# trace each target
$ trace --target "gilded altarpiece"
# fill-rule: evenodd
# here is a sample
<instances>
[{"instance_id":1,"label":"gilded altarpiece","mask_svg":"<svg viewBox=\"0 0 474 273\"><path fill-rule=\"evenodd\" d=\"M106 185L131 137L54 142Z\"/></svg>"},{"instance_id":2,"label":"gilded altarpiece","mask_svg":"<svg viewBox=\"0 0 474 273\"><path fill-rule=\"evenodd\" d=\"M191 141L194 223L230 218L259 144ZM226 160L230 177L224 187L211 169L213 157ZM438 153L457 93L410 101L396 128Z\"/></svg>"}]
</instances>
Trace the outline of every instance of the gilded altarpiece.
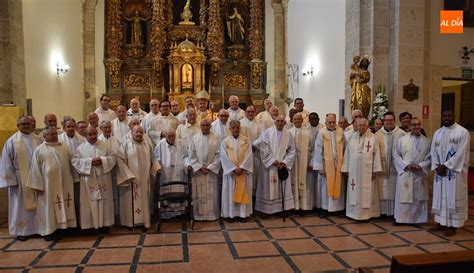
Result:
<instances>
[{"instance_id":1,"label":"gilded altarpiece","mask_svg":"<svg viewBox=\"0 0 474 273\"><path fill-rule=\"evenodd\" d=\"M113 100L113 105L128 104L131 98L138 97L146 106L151 98L177 100L184 108L184 98L189 95L193 95L204 89L209 92L211 99L210 107L215 111L224 106L231 94L239 96L242 106L253 104L260 110L263 106L263 100L268 96L264 89L266 64L263 51L264 39L264 0L106 0L105 59L107 92Z\"/></svg>"}]
</instances>

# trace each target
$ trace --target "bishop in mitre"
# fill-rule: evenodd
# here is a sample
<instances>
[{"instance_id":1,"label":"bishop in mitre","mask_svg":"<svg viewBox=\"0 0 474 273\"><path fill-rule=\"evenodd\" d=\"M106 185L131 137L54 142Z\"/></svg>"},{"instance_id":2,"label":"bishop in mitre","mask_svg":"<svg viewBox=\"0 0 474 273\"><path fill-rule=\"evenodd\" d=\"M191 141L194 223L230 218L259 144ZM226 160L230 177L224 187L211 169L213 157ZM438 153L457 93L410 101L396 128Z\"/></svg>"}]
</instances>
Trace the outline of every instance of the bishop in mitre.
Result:
<instances>
[{"instance_id":1,"label":"bishop in mitre","mask_svg":"<svg viewBox=\"0 0 474 273\"><path fill-rule=\"evenodd\" d=\"M317 178L317 182L315 202L315 207L321 209L320 214L322 218L327 217L329 212L335 212L345 210L345 192L346 188L342 174L342 166L344 158L344 133L342 129L336 126L336 116L333 112L326 115L326 127L319 130L319 133L315 141L315 145L313 159L313 169L319 172Z\"/></svg>"},{"instance_id":2,"label":"bishop in mitre","mask_svg":"<svg viewBox=\"0 0 474 273\"><path fill-rule=\"evenodd\" d=\"M444 236L451 236L456 234L456 229L463 226L468 217L468 201L467 178L469 164L470 146L470 135L468 131L454 121L454 115L452 111L447 110L442 112L442 122L443 126L435 132L432 143L431 148L432 169L435 173L433 188L433 197L432 210L435 216L434 220L438 224L431 229L433 231L444 230Z\"/></svg>"},{"instance_id":3,"label":"bishop in mitre","mask_svg":"<svg viewBox=\"0 0 474 273\"><path fill-rule=\"evenodd\" d=\"M220 158L220 143L217 137L210 131L211 125L210 120L204 119L200 123L201 132L197 133L190 141L188 153L188 163L192 168L193 174L192 179L193 207L194 219L200 221L211 221L219 219L220 215L220 198L218 173L221 167Z\"/></svg>"},{"instance_id":4,"label":"bishop in mitre","mask_svg":"<svg viewBox=\"0 0 474 273\"><path fill-rule=\"evenodd\" d=\"M294 202L291 184L291 173L285 181L279 181L278 176L278 169L285 168L290 172L295 159L295 148L294 139L290 133L285 127L286 123L284 116L281 115L276 118L274 126L264 131L260 138L253 143L260 150L260 154L263 166L260 174L259 181L257 186L255 210L268 214L272 214L283 211L283 204L286 211L294 208ZM283 183L283 193L281 189L280 183Z\"/></svg>"},{"instance_id":5,"label":"bishop in mitre","mask_svg":"<svg viewBox=\"0 0 474 273\"><path fill-rule=\"evenodd\" d=\"M35 150L31 161L31 165L26 186L30 189L35 191L36 209L39 233L47 241L52 241L55 237L54 232L58 229L64 229L77 226L74 199L74 180L70 158L71 156L66 145L58 141L57 129L53 127L47 127L43 131L44 142L38 146Z\"/></svg>"},{"instance_id":6,"label":"bishop in mitre","mask_svg":"<svg viewBox=\"0 0 474 273\"><path fill-rule=\"evenodd\" d=\"M114 225L114 210L112 186L112 171L116 163L116 158L108 148L107 144L98 139L97 130L93 127L88 127L86 131L86 142L82 143L77 149L71 160L74 167L79 174L81 186L80 191L81 204L80 209L80 225L82 229L86 229L93 228L98 229L100 228L107 232L107 227Z\"/></svg>"},{"instance_id":7,"label":"bishop in mitre","mask_svg":"<svg viewBox=\"0 0 474 273\"><path fill-rule=\"evenodd\" d=\"M378 185L375 179L375 174L382 171L379 145L374 135L369 129L368 120L364 118L357 119L358 129L358 133L352 136L345 150L342 172L348 173L347 197L346 202L346 216L353 219L361 221L380 216L380 208L378 192Z\"/></svg>"},{"instance_id":8,"label":"bishop in mitre","mask_svg":"<svg viewBox=\"0 0 474 273\"><path fill-rule=\"evenodd\" d=\"M199 122L205 119L207 119L212 122L214 118L211 109L208 109L210 98L209 93L205 90L201 90L196 94L197 106L197 113L198 117L197 119Z\"/></svg>"},{"instance_id":9,"label":"bishop in mitre","mask_svg":"<svg viewBox=\"0 0 474 273\"><path fill-rule=\"evenodd\" d=\"M152 180L156 175L160 167L159 163L154 160L153 147L144 138L144 131L142 127L138 125L132 128L132 138L125 141L122 145L126 165L134 175L134 178L123 182L119 181L120 203L120 213L121 225L132 227L139 226L150 227L150 206L150 202L152 195L151 188Z\"/></svg>"},{"instance_id":10,"label":"bishop in mitre","mask_svg":"<svg viewBox=\"0 0 474 273\"><path fill-rule=\"evenodd\" d=\"M310 165L312 152L311 147L311 133L309 129L303 126L303 117L301 113L296 113L293 118L294 126L289 131L295 142L295 148L296 152L293 167L291 168L292 186L295 210L303 210L307 211L313 209L315 185L315 181L311 180L312 176L311 175L312 168Z\"/></svg>"},{"instance_id":11,"label":"bishop in mitre","mask_svg":"<svg viewBox=\"0 0 474 273\"><path fill-rule=\"evenodd\" d=\"M13 134L6 142L3 148L0 167L0 188L8 188L8 220L9 234L16 236L19 241L26 241L30 235L38 234L38 224L36 218L34 192L27 187L28 174L33 153L36 147L43 141L32 132L32 123L29 117L22 117L17 120L17 127L19 131Z\"/></svg>"},{"instance_id":12,"label":"bishop in mitre","mask_svg":"<svg viewBox=\"0 0 474 273\"><path fill-rule=\"evenodd\" d=\"M431 166L430 141L426 137L421 134L421 121L417 118L413 118L410 123L410 132L399 139L395 147L393 158L397 172L398 172L395 197L395 223L407 224L424 223L428 222L428 177Z\"/></svg>"},{"instance_id":13,"label":"bishop in mitre","mask_svg":"<svg viewBox=\"0 0 474 273\"><path fill-rule=\"evenodd\" d=\"M231 120L230 125L231 135L226 137L221 144L220 157L223 170L222 197L221 216L232 222L236 216L242 222L246 222L245 218L250 216L252 212L252 183L253 161L252 144L249 138L240 134L240 122L236 120Z\"/></svg>"},{"instance_id":14,"label":"bishop in mitre","mask_svg":"<svg viewBox=\"0 0 474 273\"><path fill-rule=\"evenodd\" d=\"M388 112L384 114L383 123L383 127L374 134L379 144L381 157L382 171L376 178L379 186L380 214L390 216L394 215L395 198L395 194L398 174L393 156L395 147L396 147L399 138L406 134L406 133L395 124L395 116L393 112Z\"/></svg>"}]
</instances>

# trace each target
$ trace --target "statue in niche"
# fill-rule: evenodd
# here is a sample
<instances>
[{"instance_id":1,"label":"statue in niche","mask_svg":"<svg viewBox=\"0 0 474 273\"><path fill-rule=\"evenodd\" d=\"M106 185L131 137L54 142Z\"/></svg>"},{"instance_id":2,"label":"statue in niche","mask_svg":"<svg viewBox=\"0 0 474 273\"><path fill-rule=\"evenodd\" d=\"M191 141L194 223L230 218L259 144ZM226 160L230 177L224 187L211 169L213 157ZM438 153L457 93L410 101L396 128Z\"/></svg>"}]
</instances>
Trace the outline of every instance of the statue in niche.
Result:
<instances>
[{"instance_id":1,"label":"statue in niche","mask_svg":"<svg viewBox=\"0 0 474 273\"><path fill-rule=\"evenodd\" d=\"M193 85L193 67L189 64L187 63L183 65L181 69L181 75L182 91L186 91L187 89L191 89L192 91Z\"/></svg>"},{"instance_id":2,"label":"statue in niche","mask_svg":"<svg viewBox=\"0 0 474 273\"><path fill-rule=\"evenodd\" d=\"M244 36L245 32L244 25L244 20L240 14L239 13L237 7L233 7L233 14L229 16L227 16L227 22L226 20L228 34L230 41L234 44L242 44L244 41Z\"/></svg>"},{"instance_id":3,"label":"statue in niche","mask_svg":"<svg viewBox=\"0 0 474 273\"><path fill-rule=\"evenodd\" d=\"M148 18L145 18L141 17L138 10L137 10L132 17L124 19L130 22L130 35L131 39L130 40L131 44L143 44L143 43L142 22L146 22Z\"/></svg>"},{"instance_id":4,"label":"statue in niche","mask_svg":"<svg viewBox=\"0 0 474 273\"><path fill-rule=\"evenodd\" d=\"M368 56L357 56L353 58L353 64L351 65L350 82L352 91L351 100L351 111L358 109L362 111L363 117L367 118L369 114L372 99L371 98L371 89L367 84L370 80L370 72L367 70L371 62Z\"/></svg>"},{"instance_id":5,"label":"statue in niche","mask_svg":"<svg viewBox=\"0 0 474 273\"><path fill-rule=\"evenodd\" d=\"M193 15L191 11L191 0L187 0L182 13L181 14L181 18L184 20L178 23L181 25L195 25L194 21L193 23L192 21Z\"/></svg>"}]
</instances>

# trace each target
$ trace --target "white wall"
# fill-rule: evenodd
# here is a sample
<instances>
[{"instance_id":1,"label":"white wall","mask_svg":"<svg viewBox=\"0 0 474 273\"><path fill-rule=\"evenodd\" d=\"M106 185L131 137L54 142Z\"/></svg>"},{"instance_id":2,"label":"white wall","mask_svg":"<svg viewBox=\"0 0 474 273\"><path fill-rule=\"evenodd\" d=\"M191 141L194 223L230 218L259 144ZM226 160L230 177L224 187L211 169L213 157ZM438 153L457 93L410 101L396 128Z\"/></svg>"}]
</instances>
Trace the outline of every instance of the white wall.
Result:
<instances>
[{"instance_id":1,"label":"white wall","mask_svg":"<svg viewBox=\"0 0 474 273\"><path fill-rule=\"evenodd\" d=\"M26 83L27 98L33 99L33 115L37 118L37 127L43 127L43 118L46 113L55 113L60 120L64 115L70 115L78 120L82 117L83 105L83 66L82 15L81 0L23 0L23 18L25 53ZM55 67L57 61L70 65L69 72L63 75L57 76Z\"/></svg>"},{"instance_id":2,"label":"white wall","mask_svg":"<svg viewBox=\"0 0 474 273\"><path fill-rule=\"evenodd\" d=\"M274 61L275 57L274 32L274 13L272 5L272 0L265 0L265 45L264 49L265 53L265 60L267 63L267 72L266 85L265 90L266 88L266 93L270 94L269 98L274 100L275 84L274 85L275 78L275 74L274 67L275 63Z\"/></svg>"},{"instance_id":3,"label":"white wall","mask_svg":"<svg viewBox=\"0 0 474 273\"><path fill-rule=\"evenodd\" d=\"M322 117L329 112L339 113L339 99L344 99L345 51L345 0L290 0L288 10L288 63L293 64L298 64L300 68L299 79L299 85L294 83L294 96L304 98L305 106L310 112L315 111ZM303 72L308 70L314 66L314 77L302 76Z\"/></svg>"},{"instance_id":4,"label":"white wall","mask_svg":"<svg viewBox=\"0 0 474 273\"><path fill-rule=\"evenodd\" d=\"M441 34L439 29L440 19L440 10L444 9L444 0L432 0L431 3L430 42L431 49L430 56L431 65L446 65L450 67L457 68L461 67L462 61L459 54L463 46L467 46L469 49L474 48L474 28L470 28L464 27L463 34ZM471 54L471 67L474 67L474 55Z\"/></svg>"}]
</instances>

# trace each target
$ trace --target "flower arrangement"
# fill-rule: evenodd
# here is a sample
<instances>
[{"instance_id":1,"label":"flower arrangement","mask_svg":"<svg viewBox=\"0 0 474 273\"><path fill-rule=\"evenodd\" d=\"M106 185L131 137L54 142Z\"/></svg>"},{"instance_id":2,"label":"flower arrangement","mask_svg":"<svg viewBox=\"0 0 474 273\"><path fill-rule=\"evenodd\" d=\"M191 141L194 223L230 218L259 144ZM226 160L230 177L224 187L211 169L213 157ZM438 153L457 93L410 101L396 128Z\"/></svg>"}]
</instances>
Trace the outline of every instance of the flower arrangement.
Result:
<instances>
[{"instance_id":1,"label":"flower arrangement","mask_svg":"<svg viewBox=\"0 0 474 273\"><path fill-rule=\"evenodd\" d=\"M388 106L388 98L386 94L385 86L381 84L380 84L376 87L375 92L375 99L372 103L372 117L371 121L373 122L374 120L378 118L383 119L383 115L387 112L389 111Z\"/></svg>"}]
</instances>

